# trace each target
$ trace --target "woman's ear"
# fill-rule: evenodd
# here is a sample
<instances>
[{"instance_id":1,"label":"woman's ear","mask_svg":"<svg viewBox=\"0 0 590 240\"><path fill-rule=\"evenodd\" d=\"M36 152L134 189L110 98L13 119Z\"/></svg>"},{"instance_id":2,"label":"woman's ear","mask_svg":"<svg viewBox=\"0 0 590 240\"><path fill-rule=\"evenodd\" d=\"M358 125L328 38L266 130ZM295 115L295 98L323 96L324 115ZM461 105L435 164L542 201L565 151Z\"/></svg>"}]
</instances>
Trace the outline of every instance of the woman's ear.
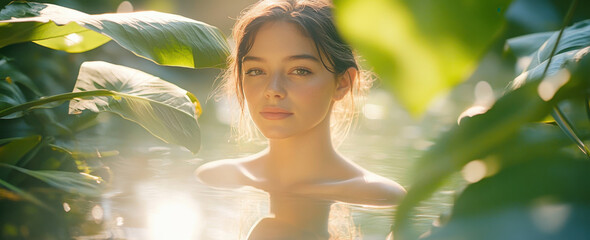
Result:
<instances>
[{"instance_id":1,"label":"woman's ear","mask_svg":"<svg viewBox=\"0 0 590 240\"><path fill-rule=\"evenodd\" d=\"M345 97L348 92L350 91L353 84L356 79L358 70L354 67L350 67L343 73L337 76L337 81L336 90L334 96L334 100L340 100Z\"/></svg>"}]
</instances>

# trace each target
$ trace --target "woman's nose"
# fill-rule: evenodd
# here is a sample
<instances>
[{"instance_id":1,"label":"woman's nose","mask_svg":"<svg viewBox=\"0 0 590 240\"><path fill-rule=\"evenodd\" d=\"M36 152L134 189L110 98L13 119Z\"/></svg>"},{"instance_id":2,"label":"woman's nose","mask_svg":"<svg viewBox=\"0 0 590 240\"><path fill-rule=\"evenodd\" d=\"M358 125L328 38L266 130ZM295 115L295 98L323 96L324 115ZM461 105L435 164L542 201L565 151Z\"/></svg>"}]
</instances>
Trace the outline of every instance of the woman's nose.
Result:
<instances>
[{"instance_id":1,"label":"woman's nose","mask_svg":"<svg viewBox=\"0 0 590 240\"><path fill-rule=\"evenodd\" d=\"M268 98L277 98L281 99L285 97L286 94L284 86L284 78L279 74L274 74L271 78L268 84L265 92L265 96Z\"/></svg>"}]
</instances>

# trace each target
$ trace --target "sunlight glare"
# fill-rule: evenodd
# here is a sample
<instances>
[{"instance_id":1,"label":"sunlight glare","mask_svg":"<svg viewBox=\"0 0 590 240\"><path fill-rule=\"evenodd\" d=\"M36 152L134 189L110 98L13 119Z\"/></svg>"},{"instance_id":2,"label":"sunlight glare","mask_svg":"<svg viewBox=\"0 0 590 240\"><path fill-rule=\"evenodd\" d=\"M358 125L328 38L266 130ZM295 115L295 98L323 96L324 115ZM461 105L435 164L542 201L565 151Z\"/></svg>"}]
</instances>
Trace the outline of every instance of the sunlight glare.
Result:
<instances>
[{"instance_id":1,"label":"sunlight glare","mask_svg":"<svg viewBox=\"0 0 590 240\"><path fill-rule=\"evenodd\" d=\"M71 209L70 205L66 202L63 202L63 207L65 212L69 212Z\"/></svg>"},{"instance_id":2,"label":"sunlight glare","mask_svg":"<svg viewBox=\"0 0 590 240\"><path fill-rule=\"evenodd\" d=\"M368 119L376 120L377 119L384 119L385 115L385 109L383 106L375 104L365 104L363 108L363 115Z\"/></svg>"},{"instance_id":3,"label":"sunlight glare","mask_svg":"<svg viewBox=\"0 0 590 240\"><path fill-rule=\"evenodd\" d=\"M122 217L117 217L116 220L116 226L122 226L124 223L124 218Z\"/></svg>"},{"instance_id":4,"label":"sunlight glare","mask_svg":"<svg viewBox=\"0 0 590 240\"><path fill-rule=\"evenodd\" d=\"M91 213L93 219L97 222L103 221L102 220L104 216L104 212L103 208L100 205L96 205L92 208Z\"/></svg>"},{"instance_id":5,"label":"sunlight glare","mask_svg":"<svg viewBox=\"0 0 590 240\"><path fill-rule=\"evenodd\" d=\"M402 136L407 139L418 139L422 135L422 131L420 127L416 126L406 126L402 128L401 133Z\"/></svg>"},{"instance_id":6,"label":"sunlight glare","mask_svg":"<svg viewBox=\"0 0 590 240\"><path fill-rule=\"evenodd\" d=\"M71 46L75 45L79 43L83 40L83 37L80 35L76 33L72 33L68 35L67 35L64 37L65 43L67 46Z\"/></svg>"},{"instance_id":7,"label":"sunlight glare","mask_svg":"<svg viewBox=\"0 0 590 240\"><path fill-rule=\"evenodd\" d=\"M189 197L177 197L169 198L158 203L149 214L148 224L151 239L156 240L168 239L183 240L196 239L200 222L198 218L199 211L193 199Z\"/></svg>"},{"instance_id":8,"label":"sunlight glare","mask_svg":"<svg viewBox=\"0 0 590 240\"><path fill-rule=\"evenodd\" d=\"M533 58L530 56L524 56L526 57L521 57L517 59L516 68L516 72L521 72L527 68L530 64L531 63Z\"/></svg>"},{"instance_id":9,"label":"sunlight glare","mask_svg":"<svg viewBox=\"0 0 590 240\"><path fill-rule=\"evenodd\" d=\"M495 101L494 93L492 88L490 84L486 81L479 81L476 85L474 90L475 100L475 104L473 105L485 106L483 107L488 107L492 106Z\"/></svg>"},{"instance_id":10,"label":"sunlight glare","mask_svg":"<svg viewBox=\"0 0 590 240\"><path fill-rule=\"evenodd\" d=\"M216 106L215 107L215 114L218 121L222 123L227 125L231 125L234 120L239 118L239 107L237 101L238 100L232 99L231 100L224 98L222 98L215 102Z\"/></svg>"},{"instance_id":11,"label":"sunlight glare","mask_svg":"<svg viewBox=\"0 0 590 240\"><path fill-rule=\"evenodd\" d=\"M569 81L571 73L566 69L562 69L555 74L544 79L539 85L537 90L539 95L544 101L548 101L552 99L556 92L564 85Z\"/></svg>"}]
</instances>

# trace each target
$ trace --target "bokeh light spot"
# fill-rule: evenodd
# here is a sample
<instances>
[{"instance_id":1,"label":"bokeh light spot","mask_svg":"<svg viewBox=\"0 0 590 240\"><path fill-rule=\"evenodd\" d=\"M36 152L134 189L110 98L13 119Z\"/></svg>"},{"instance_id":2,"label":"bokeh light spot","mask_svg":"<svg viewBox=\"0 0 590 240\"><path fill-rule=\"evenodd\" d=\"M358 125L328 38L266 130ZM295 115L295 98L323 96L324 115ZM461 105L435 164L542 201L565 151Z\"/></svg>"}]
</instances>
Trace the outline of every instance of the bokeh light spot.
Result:
<instances>
[{"instance_id":1,"label":"bokeh light spot","mask_svg":"<svg viewBox=\"0 0 590 240\"><path fill-rule=\"evenodd\" d=\"M485 163L483 161L479 160L475 160L466 164L463 168L461 172L463 177L467 182L474 183L479 181L483 178L485 177L487 168Z\"/></svg>"}]
</instances>

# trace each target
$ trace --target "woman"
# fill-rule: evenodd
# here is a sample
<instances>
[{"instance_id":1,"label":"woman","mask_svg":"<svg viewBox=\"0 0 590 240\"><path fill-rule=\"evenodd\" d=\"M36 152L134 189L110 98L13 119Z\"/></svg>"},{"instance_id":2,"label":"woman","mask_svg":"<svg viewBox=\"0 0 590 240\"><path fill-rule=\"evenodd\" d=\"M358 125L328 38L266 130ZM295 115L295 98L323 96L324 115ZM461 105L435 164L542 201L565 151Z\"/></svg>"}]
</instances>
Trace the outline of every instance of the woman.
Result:
<instances>
[{"instance_id":1,"label":"woman","mask_svg":"<svg viewBox=\"0 0 590 240\"><path fill-rule=\"evenodd\" d=\"M225 82L237 97L244 115L249 115L260 132L268 141L268 148L260 153L241 159L233 159L210 162L197 169L196 175L203 182L211 186L228 188L246 186L256 187L269 193L271 212L275 217L261 219L249 232L249 239L328 239L327 223L331 204L335 201L366 205L388 206L397 204L407 192L397 183L366 170L343 157L334 148L333 132L347 130L354 112L353 94L360 92L367 81L362 78L354 55L338 34L333 22L331 4L321 1L285 0L281 1L260 1L243 14L234 27L235 50L232 54Z\"/></svg>"}]
</instances>

